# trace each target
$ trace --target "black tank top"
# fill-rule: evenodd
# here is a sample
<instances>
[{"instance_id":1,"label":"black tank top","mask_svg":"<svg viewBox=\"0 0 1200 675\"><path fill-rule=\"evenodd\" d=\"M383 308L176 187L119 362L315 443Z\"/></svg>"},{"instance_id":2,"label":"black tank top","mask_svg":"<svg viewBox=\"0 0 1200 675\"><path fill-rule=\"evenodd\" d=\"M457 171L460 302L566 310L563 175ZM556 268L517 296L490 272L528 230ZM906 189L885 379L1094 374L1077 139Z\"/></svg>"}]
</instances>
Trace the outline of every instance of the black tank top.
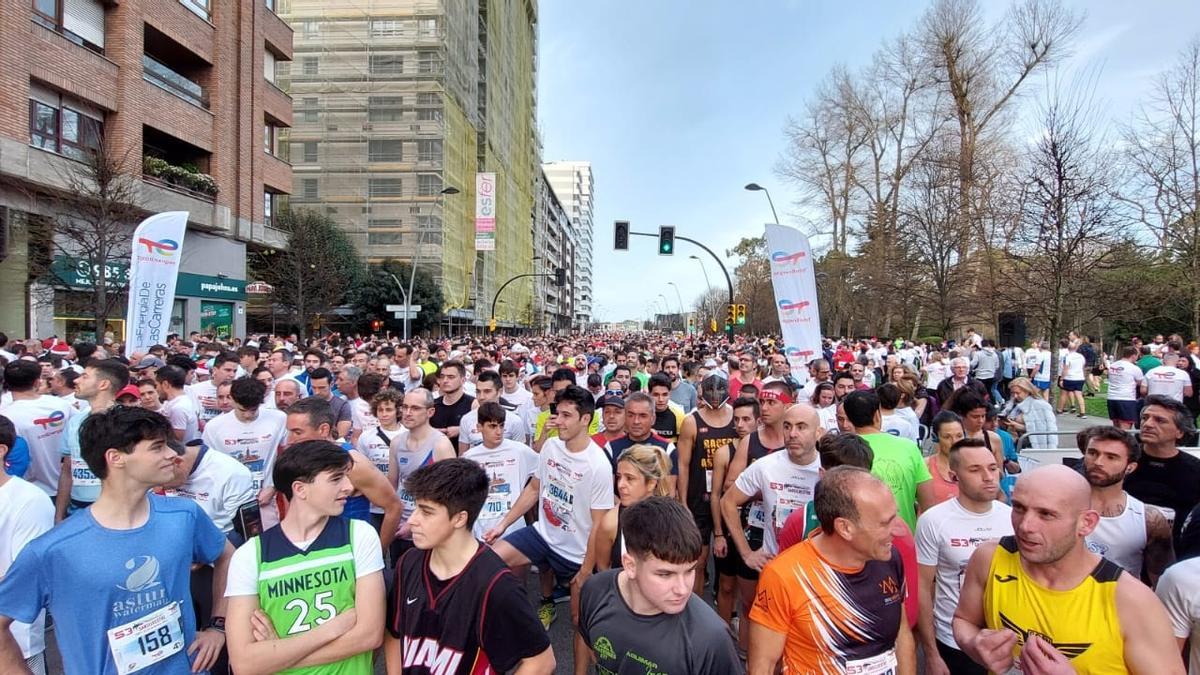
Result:
<instances>
[{"instance_id":1,"label":"black tank top","mask_svg":"<svg viewBox=\"0 0 1200 675\"><path fill-rule=\"evenodd\" d=\"M783 446L772 448L766 446L761 442L760 431L756 430L748 438L747 467L764 457L783 448ZM761 545L763 533L760 527L747 525L749 512L752 507L756 506L761 509L761 499L744 504L742 511L742 520L746 533L747 540L751 543L751 548L757 549Z\"/></svg>"},{"instance_id":2,"label":"black tank top","mask_svg":"<svg viewBox=\"0 0 1200 675\"><path fill-rule=\"evenodd\" d=\"M701 509L704 515L710 513L709 501L715 453L720 448L738 441L731 415L729 424L719 427L710 426L697 411L692 413L696 426L696 434L688 470L688 505L694 514Z\"/></svg>"}]
</instances>

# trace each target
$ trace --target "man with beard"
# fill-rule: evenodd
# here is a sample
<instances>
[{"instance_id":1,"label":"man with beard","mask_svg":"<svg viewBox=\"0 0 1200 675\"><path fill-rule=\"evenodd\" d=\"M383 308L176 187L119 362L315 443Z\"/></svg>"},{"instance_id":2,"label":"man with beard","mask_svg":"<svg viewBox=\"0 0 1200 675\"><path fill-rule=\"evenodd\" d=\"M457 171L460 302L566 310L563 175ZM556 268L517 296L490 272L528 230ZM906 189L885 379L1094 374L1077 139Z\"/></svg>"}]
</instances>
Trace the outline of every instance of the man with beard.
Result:
<instances>
[{"instance_id":1,"label":"man with beard","mask_svg":"<svg viewBox=\"0 0 1200 675\"><path fill-rule=\"evenodd\" d=\"M1136 440L1124 430L1109 426L1095 426L1080 432L1083 446L1085 477L1091 487L1091 507L1099 513L1100 519L1095 529L1086 539L1089 550L1116 563L1136 578L1145 579L1152 588L1173 558L1171 526L1158 509L1148 505L1124 491L1124 481L1136 468L1141 455Z\"/></svg>"},{"instance_id":2,"label":"man with beard","mask_svg":"<svg viewBox=\"0 0 1200 675\"><path fill-rule=\"evenodd\" d=\"M1012 497L1013 536L980 545L968 563L952 625L954 639L966 654L992 672L1007 673L1015 666L1027 673L1125 671L1144 673L1183 675L1184 669L1165 609L1146 586L1113 563L1088 550L1085 539L1096 527L1100 515L1091 508L1087 481L1073 470L1060 464L1033 469L1016 483Z\"/></svg>"}]
</instances>

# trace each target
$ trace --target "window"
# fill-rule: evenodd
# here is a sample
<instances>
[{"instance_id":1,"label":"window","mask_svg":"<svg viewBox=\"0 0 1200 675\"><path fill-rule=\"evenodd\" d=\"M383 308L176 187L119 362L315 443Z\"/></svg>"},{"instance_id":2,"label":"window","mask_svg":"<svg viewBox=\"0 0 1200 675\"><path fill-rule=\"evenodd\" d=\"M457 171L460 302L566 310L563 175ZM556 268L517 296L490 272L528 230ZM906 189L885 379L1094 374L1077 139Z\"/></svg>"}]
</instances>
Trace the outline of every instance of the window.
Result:
<instances>
[{"instance_id":1,"label":"window","mask_svg":"<svg viewBox=\"0 0 1200 675\"><path fill-rule=\"evenodd\" d=\"M306 178L301 180L301 194L304 199L313 200L318 199L318 179L314 178Z\"/></svg>"},{"instance_id":2,"label":"window","mask_svg":"<svg viewBox=\"0 0 1200 675\"><path fill-rule=\"evenodd\" d=\"M304 122L314 122L318 121L318 99L314 97L306 97L301 100L303 107L303 114L302 118Z\"/></svg>"},{"instance_id":3,"label":"window","mask_svg":"<svg viewBox=\"0 0 1200 675\"><path fill-rule=\"evenodd\" d=\"M374 162L397 162L402 160L402 140L370 140L368 151L369 161Z\"/></svg>"},{"instance_id":4,"label":"window","mask_svg":"<svg viewBox=\"0 0 1200 675\"><path fill-rule=\"evenodd\" d=\"M387 54L383 55L370 55L369 70L371 74L383 74L398 75L403 73L403 58L399 55L394 55Z\"/></svg>"},{"instance_id":5,"label":"window","mask_svg":"<svg viewBox=\"0 0 1200 675\"><path fill-rule=\"evenodd\" d=\"M314 163L318 162L318 144L314 141L306 141L302 143L303 162L308 163Z\"/></svg>"},{"instance_id":6,"label":"window","mask_svg":"<svg viewBox=\"0 0 1200 675\"><path fill-rule=\"evenodd\" d=\"M402 183L400 178L376 178L369 179L368 188L368 195L374 197L392 197L401 195Z\"/></svg>"},{"instance_id":7,"label":"window","mask_svg":"<svg viewBox=\"0 0 1200 675\"><path fill-rule=\"evenodd\" d=\"M92 151L100 147L103 131L103 123L99 116L82 112L71 103L55 94L38 92L45 100L30 99L30 142L33 146L75 159L82 160ZM56 100L58 105L52 105L48 100Z\"/></svg>"},{"instance_id":8,"label":"window","mask_svg":"<svg viewBox=\"0 0 1200 675\"><path fill-rule=\"evenodd\" d=\"M59 33L74 43L103 54L105 21L104 7L100 0L32 0L33 20L48 29Z\"/></svg>"},{"instance_id":9,"label":"window","mask_svg":"<svg viewBox=\"0 0 1200 675\"><path fill-rule=\"evenodd\" d=\"M418 105L427 106L431 105L436 106L441 104L440 94L434 92L423 92L418 94L418 99L417 101Z\"/></svg>"},{"instance_id":10,"label":"window","mask_svg":"<svg viewBox=\"0 0 1200 675\"><path fill-rule=\"evenodd\" d=\"M442 188L442 181L439 175L422 174L418 176L418 194L422 196L430 196L438 194Z\"/></svg>"},{"instance_id":11,"label":"window","mask_svg":"<svg viewBox=\"0 0 1200 675\"><path fill-rule=\"evenodd\" d=\"M273 225L273 218L275 195L268 191L264 191L264 223L267 225Z\"/></svg>"},{"instance_id":12,"label":"window","mask_svg":"<svg viewBox=\"0 0 1200 675\"><path fill-rule=\"evenodd\" d=\"M398 245L402 244L402 232L376 232L368 231L368 245Z\"/></svg>"},{"instance_id":13,"label":"window","mask_svg":"<svg viewBox=\"0 0 1200 675\"><path fill-rule=\"evenodd\" d=\"M209 20L211 15L210 8L210 0L180 0L181 4L198 16L205 20ZM272 0L267 0L269 9L271 8Z\"/></svg>"},{"instance_id":14,"label":"window","mask_svg":"<svg viewBox=\"0 0 1200 675\"><path fill-rule=\"evenodd\" d=\"M304 37L309 38L319 37L320 33L320 21L310 21L302 22L302 30Z\"/></svg>"},{"instance_id":15,"label":"window","mask_svg":"<svg viewBox=\"0 0 1200 675\"><path fill-rule=\"evenodd\" d=\"M437 161L441 159L442 155L442 140L418 140L418 160L424 162Z\"/></svg>"},{"instance_id":16,"label":"window","mask_svg":"<svg viewBox=\"0 0 1200 675\"><path fill-rule=\"evenodd\" d=\"M399 219L368 219L368 229L398 229L402 227L402 221Z\"/></svg>"},{"instance_id":17,"label":"window","mask_svg":"<svg viewBox=\"0 0 1200 675\"><path fill-rule=\"evenodd\" d=\"M418 217L418 228L422 230L440 230L441 226L441 220L439 216L435 215L422 215Z\"/></svg>"},{"instance_id":18,"label":"window","mask_svg":"<svg viewBox=\"0 0 1200 675\"><path fill-rule=\"evenodd\" d=\"M400 20L390 19L385 20L372 20L370 24L370 31L371 37L382 38L393 38L402 37L404 29L404 22Z\"/></svg>"},{"instance_id":19,"label":"window","mask_svg":"<svg viewBox=\"0 0 1200 675\"><path fill-rule=\"evenodd\" d=\"M273 84L276 82L276 56L269 50L264 50L264 78L269 82Z\"/></svg>"},{"instance_id":20,"label":"window","mask_svg":"<svg viewBox=\"0 0 1200 675\"><path fill-rule=\"evenodd\" d=\"M419 19L417 22L418 32L418 36L424 38L431 38L437 36L437 19L433 18L428 19Z\"/></svg>"},{"instance_id":21,"label":"window","mask_svg":"<svg viewBox=\"0 0 1200 675\"><path fill-rule=\"evenodd\" d=\"M368 117L369 121L400 121L402 116L402 97L381 97L371 96L368 100Z\"/></svg>"},{"instance_id":22,"label":"window","mask_svg":"<svg viewBox=\"0 0 1200 675\"><path fill-rule=\"evenodd\" d=\"M276 0L265 0L265 5L268 10L275 12L276 10Z\"/></svg>"},{"instance_id":23,"label":"window","mask_svg":"<svg viewBox=\"0 0 1200 675\"><path fill-rule=\"evenodd\" d=\"M317 57L310 56L302 57L302 74L308 76L314 76L318 74L318 61Z\"/></svg>"},{"instance_id":24,"label":"window","mask_svg":"<svg viewBox=\"0 0 1200 675\"><path fill-rule=\"evenodd\" d=\"M279 138L281 127L268 122L264 124L264 149L267 154L279 157Z\"/></svg>"},{"instance_id":25,"label":"window","mask_svg":"<svg viewBox=\"0 0 1200 675\"><path fill-rule=\"evenodd\" d=\"M437 71L438 56L436 51L420 51L418 57L418 72L424 74L431 74Z\"/></svg>"},{"instance_id":26,"label":"window","mask_svg":"<svg viewBox=\"0 0 1200 675\"><path fill-rule=\"evenodd\" d=\"M442 121L442 111L439 109L418 109L417 116L418 121Z\"/></svg>"}]
</instances>

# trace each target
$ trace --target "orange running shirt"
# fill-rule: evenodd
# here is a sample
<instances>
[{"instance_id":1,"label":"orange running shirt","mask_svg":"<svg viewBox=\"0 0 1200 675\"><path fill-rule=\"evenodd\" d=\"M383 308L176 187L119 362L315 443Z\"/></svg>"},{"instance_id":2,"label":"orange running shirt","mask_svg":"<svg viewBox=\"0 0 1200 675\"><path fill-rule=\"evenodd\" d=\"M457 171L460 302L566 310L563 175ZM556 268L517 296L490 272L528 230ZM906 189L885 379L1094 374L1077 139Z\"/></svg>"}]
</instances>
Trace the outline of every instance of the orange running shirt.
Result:
<instances>
[{"instance_id":1,"label":"orange running shirt","mask_svg":"<svg viewBox=\"0 0 1200 675\"><path fill-rule=\"evenodd\" d=\"M823 558L813 544L815 536L787 549L767 565L762 572L749 618L762 626L786 635L783 663L784 672L840 675L850 672L889 672L885 662L895 663L894 646L899 631L905 588L903 568L899 552L894 547L890 561L871 561L858 570L837 567Z\"/></svg>"}]
</instances>

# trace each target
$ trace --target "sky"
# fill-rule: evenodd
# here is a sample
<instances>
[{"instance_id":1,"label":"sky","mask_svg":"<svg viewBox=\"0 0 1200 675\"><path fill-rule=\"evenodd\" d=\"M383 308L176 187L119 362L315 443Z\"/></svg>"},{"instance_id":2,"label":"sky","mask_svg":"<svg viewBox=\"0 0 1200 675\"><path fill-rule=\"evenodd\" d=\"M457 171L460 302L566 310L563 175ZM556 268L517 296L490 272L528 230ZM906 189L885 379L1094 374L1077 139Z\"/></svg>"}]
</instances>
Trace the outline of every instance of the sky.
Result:
<instances>
[{"instance_id":1,"label":"sky","mask_svg":"<svg viewBox=\"0 0 1200 675\"><path fill-rule=\"evenodd\" d=\"M677 234L702 241L722 259L732 276L735 262L723 254L743 237L759 236L772 217L765 194L742 189L750 181L767 187L783 224L800 225L799 194L774 172L786 144L783 130L789 115L797 115L833 66L840 63L853 69L866 65L882 43L915 25L929 4L920 2L781 0L596 0L539 0L539 118L544 160L590 160L594 174L593 317L597 322L642 319L665 301L671 312L689 308L706 289L704 271L714 286L725 286L717 261L685 241L677 243L675 256L659 256L655 239L631 236L630 252L613 251L613 221L629 220L634 231L657 233L660 225L675 225ZM1195 0L1078 0L1065 3L1086 16L1065 70L1092 69L1097 73L1095 100L1115 121L1128 120L1157 73L1172 65L1187 41L1200 32L1200 3ZM1047 80L1039 77L1021 104L1031 111ZM999 19L1008 3L984 1L990 15ZM705 269L688 255L702 256Z\"/></svg>"}]
</instances>

